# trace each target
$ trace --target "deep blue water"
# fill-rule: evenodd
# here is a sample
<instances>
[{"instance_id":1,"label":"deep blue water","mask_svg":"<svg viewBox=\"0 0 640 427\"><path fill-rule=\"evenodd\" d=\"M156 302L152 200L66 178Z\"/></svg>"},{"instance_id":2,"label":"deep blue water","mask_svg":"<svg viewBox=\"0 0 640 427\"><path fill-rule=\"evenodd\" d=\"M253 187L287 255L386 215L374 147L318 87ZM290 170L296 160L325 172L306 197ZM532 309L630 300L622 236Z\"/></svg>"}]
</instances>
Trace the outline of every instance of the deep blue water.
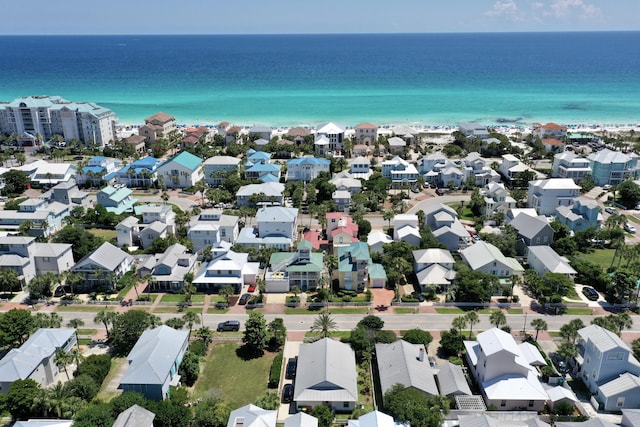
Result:
<instances>
[{"instance_id":1,"label":"deep blue water","mask_svg":"<svg viewBox=\"0 0 640 427\"><path fill-rule=\"evenodd\" d=\"M91 101L113 109L124 124L138 122L159 110L174 114L182 123L215 123L222 120L243 124L298 125L333 120L350 126L362 121L385 123L412 122L432 124L454 124L465 119L493 123L499 118L570 123L637 123L640 119L640 32L597 32L589 33L518 33L374 35L120 36L42 36L0 37L0 101L28 95L58 95L73 101Z\"/></svg>"}]
</instances>

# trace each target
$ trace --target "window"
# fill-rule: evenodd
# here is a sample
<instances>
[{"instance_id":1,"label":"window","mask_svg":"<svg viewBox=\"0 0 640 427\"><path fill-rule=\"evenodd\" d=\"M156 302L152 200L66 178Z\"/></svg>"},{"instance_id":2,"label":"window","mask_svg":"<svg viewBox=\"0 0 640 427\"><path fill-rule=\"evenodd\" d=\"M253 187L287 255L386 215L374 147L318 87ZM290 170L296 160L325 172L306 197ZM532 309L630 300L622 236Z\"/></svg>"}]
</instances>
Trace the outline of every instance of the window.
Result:
<instances>
[{"instance_id":1,"label":"window","mask_svg":"<svg viewBox=\"0 0 640 427\"><path fill-rule=\"evenodd\" d=\"M533 400L529 400L528 406L531 407L535 406L534 405L534 401Z\"/></svg>"},{"instance_id":2,"label":"window","mask_svg":"<svg viewBox=\"0 0 640 427\"><path fill-rule=\"evenodd\" d=\"M626 397L620 397L617 399L616 406L620 408L624 406L625 398Z\"/></svg>"},{"instance_id":3,"label":"window","mask_svg":"<svg viewBox=\"0 0 640 427\"><path fill-rule=\"evenodd\" d=\"M621 352L612 352L614 353L609 353L607 356L607 360L622 360L623 358L623 356Z\"/></svg>"},{"instance_id":4,"label":"window","mask_svg":"<svg viewBox=\"0 0 640 427\"><path fill-rule=\"evenodd\" d=\"M505 407L506 405L506 400L502 400L500 405L501 407Z\"/></svg>"},{"instance_id":5,"label":"window","mask_svg":"<svg viewBox=\"0 0 640 427\"><path fill-rule=\"evenodd\" d=\"M349 402L343 402L343 408L349 408Z\"/></svg>"}]
</instances>

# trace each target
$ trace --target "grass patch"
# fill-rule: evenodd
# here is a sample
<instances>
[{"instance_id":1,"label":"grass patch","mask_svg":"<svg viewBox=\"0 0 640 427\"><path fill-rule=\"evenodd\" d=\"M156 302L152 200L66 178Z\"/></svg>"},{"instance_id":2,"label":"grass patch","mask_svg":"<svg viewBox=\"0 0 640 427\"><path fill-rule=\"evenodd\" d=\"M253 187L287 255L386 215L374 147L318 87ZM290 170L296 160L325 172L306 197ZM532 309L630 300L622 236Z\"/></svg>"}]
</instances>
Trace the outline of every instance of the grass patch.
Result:
<instances>
[{"instance_id":1,"label":"grass patch","mask_svg":"<svg viewBox=\"0 0 640 427\"><path fill-rule=\"evenodd\" d=\"M163 294L160 303L179 303L184 301L185 295L183 294ZM204 303L205 299L205 295L200 294L198 295L192 295L192 302L197 303Z\"/></svg>"},{"instance_id":2,"label":"grass patch","mask_svg":"<svg viewBox=\"0 0 640 427\"><path fill-rule=\"evenodd\" d=\"M203 308L201 307L195 307L181 308L176 306L174 307L155 307L153 311L155 313L180 313L193 312L198 314L202 313Z\"/></svg>"},{"instance_id":3,"label":"grass patch","mask_svg":"<svg viewBox=\"0 0 640 427\"><path fill-rule=\"evenodd\" d=\"M593 313L592 309L590 308L567 308L564 313L564 314L571 315L592 315Z\"/></svg>"},{"instance_id":4,"label":"grass patch","mask_svg":"<svg viewBox=\"0 0 640 427\"><path fill-rule=\"evenodd\" d=\"M127 363L126 358L112 358L111 363L111 367L109 372L103 381L99 392L96 398L107 402L117 395L118 392L107 391L106 388L121 368L123 364Z\"/></svg>"},{"instance_id":5,"label":"grass patch","mask_svg":"<svg viewBox=\"0 0 640 427\"><path fill-rule=\"evenodd\" d=\"M445 203L449 206L458 212L458 208L462 205L462 210L460 211L459 218L462 219L474 221L475 217L472 212L470 208L467 207L467 203L463 205L461 202L453 202L451 203Z\"/></svg>"},{"instance_id":6,"label":"grass patch","mask_svg":"<svg viewBox=\"0 0 640 427\"><path fill-rule=\"evenodd\" d=\"M262 357L245 360L239 357L237 353L240 344L227 342L214 345L209 355L204 362L204 368L194 388L194 397L214 396L222 398L231 408L237 408L256 401L261 396L267 392L267 386L268 376L272 362L277 353L265 353Z\"/></svg>"},{"instance_id":7,"label":"grass patch","mask_svg":"<svg viewBox=\"0 0 640 427\"><path fill-rule=\"evenodd\" d=\"M221 303L226 303L228 302L226 297L219 295L210 295L210 304ZM202 295L203 299L203 303L204 301L204 295Z\"/></svg>"},{"instance_id":8,"label":"grass patch","mask_svg":"<svg viewBox=\"0 0 640 427\"><path fill-rule=\"evenodd\" d=\"M457 314L464 315L465 311L460 308L454 307L436 307L435 310L438 314Z\"/></svg>"},{"instance_id":9,"label":"grass patch","mask_svg":"<svg viewBox=\"0 0 640 427\"><path fill-rule=\"evenodd\" d=\"M98 304L87 305L81 304L73 304L71 305L60 305L55 308L55 312L97 312L105 308L108 311L114 311L116 306L105 306Z\"/></svg>"},{"instance_id":10,"label":"grass patch","mask_svg":"<svg viewBox=\"0 0 640 427\"><path fill-rule=\"evenodd\" d=\"M416 311L416 309L414 308L398 307L399 308L394 308L394 313L397 314L414 314Z\"/></svg>"},{"instance_id":11,"label":"grass patch","mask_svg":"<svg viewBox=\"0 0 640 427\"><path fill-rule=\"evenodd\" d=\"M554 338L560 338L562 337L559 331L547 331L550 336Z\"/></svg>"},{"instance_id":12,"label":"grass patch","mask_svg":"<svg viewBox=\"0 0 640 427\"><path fill-rule=\"evenodd\" d=\"M116 230L114 229L107 229L91 228L86 230L87 231L105 240L106 241L116 238L117 234Z\"/></svg>"},{"instance_id":13,"label":"grass patch","mask_svg":"<svg viewBox=\"0 0 640 427\"><path fill-rule=\"evenodd\" d=\"M97 333L97 329L91 329L85 328L83 329L81 328L77 330L78 335L89 335L91 336L96 334Z\"/></svg>"},{"instance_id":14,"label":"grass patch","mask_svg":"<svg viewBox=\"0 0 640 427\"><path fill-rule=\"evenodd\" d=\"M331 337L336 338L349 338L351 331L332 331L330 335ZM322 334L319 332L314 332L308 331L307 333L306 331L304 338L307 339L313 340L322 338Z\"/></svg>"},{"instance_id":15,"label":"grass patch","mask_svg":"<svg viewBox=\"0 0 640 427\"><path fill-rule=\"evenodd\" d=\"M523 314L524 312L522 308L508 308L507 311L508 314Z\"/></svg>"},{"instance_id":16,"label":"grass patch","mask_svg":"<svg viewBox=\"0 0 640 427\"><path fill-rule=\"evenodd\" d=\"M90 344L93 340L92 338L79 338L78 340L78 344L81 346L86 346Z\"/></svg>"},{"instance_id":17,"label":"grass patch","mask_svg":"<svg viewBox=\"0 0 640 427\"><path fill-rule=\"evenodd\" d=\"M588 253L579 253L578 257L597 264L600 265L603 270L606 270L611 264L613 257L615 253L615 249L596 249Z\"/></svg>"},{"instance_id":18,"label":"grass patch","mask_svg":"<svg viewBox=\"0 0 640 427\"><path fill-rule=\"evenodd\" d=\"M284 310L284 314L293 315L298 314L302 314L319 313L323 307L321 308L310 310L304 307L286 307Z\"/></svg>"},{"instance_id":19,"label":"grass patch","mask_svg":"<svg viewBox=\"0 0 640 427\"><path fill-rule=\"evenodd\" d=\"M207 314L225 314L230 310L227 308L219 308L211 307L207 309Z\"/></svg>"}]
</instances>

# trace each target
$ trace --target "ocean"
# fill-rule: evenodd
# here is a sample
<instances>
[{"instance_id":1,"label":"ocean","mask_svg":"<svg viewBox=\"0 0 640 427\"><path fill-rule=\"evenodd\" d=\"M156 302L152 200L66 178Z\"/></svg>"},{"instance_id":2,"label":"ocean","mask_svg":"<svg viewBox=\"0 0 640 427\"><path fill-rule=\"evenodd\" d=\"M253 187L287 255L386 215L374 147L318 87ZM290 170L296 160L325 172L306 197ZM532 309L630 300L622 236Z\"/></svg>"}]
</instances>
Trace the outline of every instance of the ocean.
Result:
<instances>
[{"instance_id":1,"label":"ocean","mask_svg":"<svg viewBox=\"0 0 640 427\"><path fill-rule=\"evenodd\" d=\"M160 110L174 115L181 124L213 124L224 120L241 125L262 124L273 126L313 125L328 120L351 126L361 122L392 124L454 125L462 121L527 123L553 121L566 124L635 124L640 122L640 32L591 32L583 33L503 33L320 35L46 36L0 36L0 100L5 101L28 95L59 95L68 100L93 102L112 109L123 124L137 124Z\"/></svg>"}]
</instances>

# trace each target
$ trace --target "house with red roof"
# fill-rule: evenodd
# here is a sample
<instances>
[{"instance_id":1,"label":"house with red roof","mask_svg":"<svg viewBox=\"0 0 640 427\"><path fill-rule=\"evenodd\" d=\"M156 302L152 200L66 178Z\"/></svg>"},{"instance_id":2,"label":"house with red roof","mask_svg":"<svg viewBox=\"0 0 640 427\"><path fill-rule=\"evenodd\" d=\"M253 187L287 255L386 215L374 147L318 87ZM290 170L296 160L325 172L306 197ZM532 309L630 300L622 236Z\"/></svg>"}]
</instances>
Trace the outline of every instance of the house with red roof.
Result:
<instances>
[{"instance_id":1,"label":"house with red roof","mask_svg":"<svg viewBox=\"0 0 640 427\"><path fill-rule=\"evenodd\" d=\"M536 137L543 139L546 138L553 138L562 139L566 136L568 127L554 123L541 124L539 123L533 123L533 129L532 134Z\"/></svg>"},{"instance_id":2,"label":"house with red roof","mask_svg":"<svg viewBox=\"0 0 640 427\"><path fill-rule=\"evenodd\" d=\"M184 135L182 145L183 148L189 148L193 147L200 142L209 142L212 138L208 128L205 126L199 126L197 127L189 127L184 130Z\"/></svg>"},{"instance_id":3,"label":"house with red roof","mask_svg":"<svg viewBox=\"0 0 640 427\"><path fill-rule=\"evenodd\" d=\"M326 233L329 244L332 245L334 254L338 252L338 248L348 246L358 241L358 225L353 222L352 218L342 213L336 212L326 213L327 225Z\"/></svg>"},{"instance_id":4,"label":"house with red roof","mask_svg":"<svg viewBox=\"0 0 640 427\"><path fill-rule=\"evenodd\" d=\"M542 143L545 148L546 151L549 152L551 151L560 152L564 151L566 144L560 140L559 140L555 138L544 138L546 139L542 139Z\"/></svg>"}]
</instances>

